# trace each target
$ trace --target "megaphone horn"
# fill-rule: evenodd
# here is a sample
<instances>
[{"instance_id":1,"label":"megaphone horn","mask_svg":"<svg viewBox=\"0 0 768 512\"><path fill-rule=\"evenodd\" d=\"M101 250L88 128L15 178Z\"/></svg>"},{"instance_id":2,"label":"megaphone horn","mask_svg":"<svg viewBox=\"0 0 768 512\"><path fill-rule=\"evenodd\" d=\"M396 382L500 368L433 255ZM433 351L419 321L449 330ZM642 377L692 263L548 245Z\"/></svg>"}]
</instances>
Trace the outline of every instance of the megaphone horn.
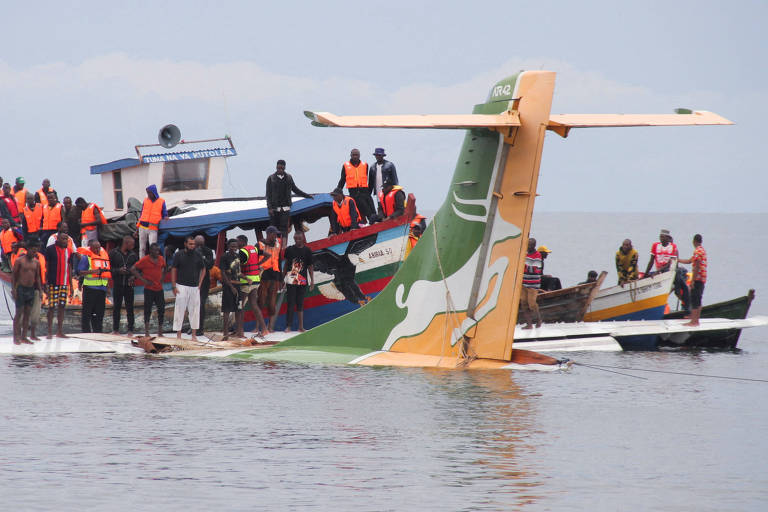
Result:
<instances>
[{"instance_id":1,"label":"megaphone horn","mask_svg":"<svg viewBox=\"0 0 768 512\"><path fill-rule=\"evenodd\" d=\"M181 138L181 134L180 129L176 126L172 124L168 124L159 130L158 139L160 145L166 148L171 148L178 144Z\"/></svg>"}]
</instances>

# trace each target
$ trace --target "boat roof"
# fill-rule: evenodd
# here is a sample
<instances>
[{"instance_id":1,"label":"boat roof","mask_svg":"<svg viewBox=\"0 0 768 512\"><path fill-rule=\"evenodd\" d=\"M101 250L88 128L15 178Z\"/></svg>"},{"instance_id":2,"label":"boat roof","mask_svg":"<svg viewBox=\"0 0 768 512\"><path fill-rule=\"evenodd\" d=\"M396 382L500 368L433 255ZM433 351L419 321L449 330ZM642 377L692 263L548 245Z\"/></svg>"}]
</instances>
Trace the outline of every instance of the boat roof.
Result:
<instances>
[{"instance_id":1,"label":"boat roof","mask_svg":"<svg viewBox=\"0 0 768 512\"><path fill-rule=\"evenodd\" d=\"M264 228L269 225L269 216L265 197L252 198L215 200L211 201L189 202L179 207L181 211L162 221L159 228L161 232L174 237L181 237L203 232L209 236L215 236L221 231L239 227L243 229ZM313 199L299 198L294 199L291 210L291 216L302 214L302 218L310 222L322 217L327 216L331 208L332 198L330 194L325 193L313 194Z\"/></svg>"}]
</instances>

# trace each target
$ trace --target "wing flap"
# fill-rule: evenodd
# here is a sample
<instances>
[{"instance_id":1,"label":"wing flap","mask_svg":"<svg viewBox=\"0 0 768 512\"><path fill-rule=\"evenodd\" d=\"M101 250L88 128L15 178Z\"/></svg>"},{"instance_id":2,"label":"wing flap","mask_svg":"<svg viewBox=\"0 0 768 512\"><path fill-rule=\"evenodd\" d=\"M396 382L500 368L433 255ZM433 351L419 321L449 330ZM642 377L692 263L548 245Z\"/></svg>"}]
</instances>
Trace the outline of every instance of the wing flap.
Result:
<instances>
[{"instance_id":1,"label":"wing flap","mask_svg":"<svg viewBox=\"0 0 768 512\"><path fill-rule=\"evenodd\" d=\"M475 128L516 127L520 126L520 120L517 112L511 111L496 115L476 114L438 114L416 115L379 115L357 116L341 116L325 112L318 112L304 111L305 116L312 120L312 124L316 126L350 127L357 128L416 128L439 129L468 129Z\"/></svg>"},{"instance_id":2,"label":"wing flap","mask_svg":"<svg viewBox=\"0 0 768 512\"><path fill-rule=\"evenodd\" d=\"M733 122L714 113L705 111L695 111L689 114L561 114L551 115L547 128L565 137L572 128L605 127L631 127L654 126L717 125L733 125Z\"/></svg>"}]
</instances>

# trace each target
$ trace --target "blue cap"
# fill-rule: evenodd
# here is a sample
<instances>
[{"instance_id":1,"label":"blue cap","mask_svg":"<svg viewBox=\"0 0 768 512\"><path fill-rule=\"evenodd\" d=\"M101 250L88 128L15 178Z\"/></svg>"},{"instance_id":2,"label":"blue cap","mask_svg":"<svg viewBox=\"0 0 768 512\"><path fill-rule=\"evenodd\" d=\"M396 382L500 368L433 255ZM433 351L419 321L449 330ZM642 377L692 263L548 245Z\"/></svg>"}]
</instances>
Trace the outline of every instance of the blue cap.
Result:
<instances>
[{"instance_id":1,"label":"blue cap","mask_svg":"<svg viewBox=\"0 0 768 512\"><path fill-rule=\"evenodd\" d=\"M266 233L269 234L273 233L276 234L280 234L280 232L278 228L274 226L270 226L266 229Z\"/></svg>"},{"instance_id":2,"label":"blue cap","mask_svg":"<svg viewBox=\"0 0 768 512\"><path fill-rule=\"evenodd\" d=\"M386 154L384 148L375 148L375 150L373 154L374 156L377 155L386 156Z\"/></svg>"}]
</instances>

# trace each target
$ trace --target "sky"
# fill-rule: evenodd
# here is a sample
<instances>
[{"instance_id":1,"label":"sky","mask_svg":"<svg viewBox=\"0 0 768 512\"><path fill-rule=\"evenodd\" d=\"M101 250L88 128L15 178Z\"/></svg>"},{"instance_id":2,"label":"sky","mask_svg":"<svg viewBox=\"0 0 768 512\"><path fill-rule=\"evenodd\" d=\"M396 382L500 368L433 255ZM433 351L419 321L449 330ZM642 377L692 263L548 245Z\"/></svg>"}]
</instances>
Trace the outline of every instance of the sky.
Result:
<instances>
[{"instance_id":1,"label":"sky","mask_svg":"<svg viewBox=\"0 0 768 512\"><path fill-rule=\"evenodd\" d=\"M768 115L766 2L541 2L396 2L210 2L206 1L102 2L16 2L5 6L0 25L0 133L5 144L0 176L7 180L23 175L32 189L47 177L60 192L101 202L100 178L89 174L92 165L135 156L134 145L155 143L159 127L174 122L187 140L231 136L239 154L230 159L224 194L231 196L260 196L277 159L284 158L299 187L309 192L331 191L351 148L360 148L364 156L383 146L396 166L402 184L423 209L437 209L446 195L464 133L460 131L313 128L301 112L313 110L345 114L465 113L484 101L493 82L524 69L545 69L558 72L552 113L671 113L676 106L713 111L736 122L735 126L590 129L573 130L566 140L550 132L544 145L536 211L661 212L768 212L765 145L760 120Z\"/></svg>"}]
</instances>

